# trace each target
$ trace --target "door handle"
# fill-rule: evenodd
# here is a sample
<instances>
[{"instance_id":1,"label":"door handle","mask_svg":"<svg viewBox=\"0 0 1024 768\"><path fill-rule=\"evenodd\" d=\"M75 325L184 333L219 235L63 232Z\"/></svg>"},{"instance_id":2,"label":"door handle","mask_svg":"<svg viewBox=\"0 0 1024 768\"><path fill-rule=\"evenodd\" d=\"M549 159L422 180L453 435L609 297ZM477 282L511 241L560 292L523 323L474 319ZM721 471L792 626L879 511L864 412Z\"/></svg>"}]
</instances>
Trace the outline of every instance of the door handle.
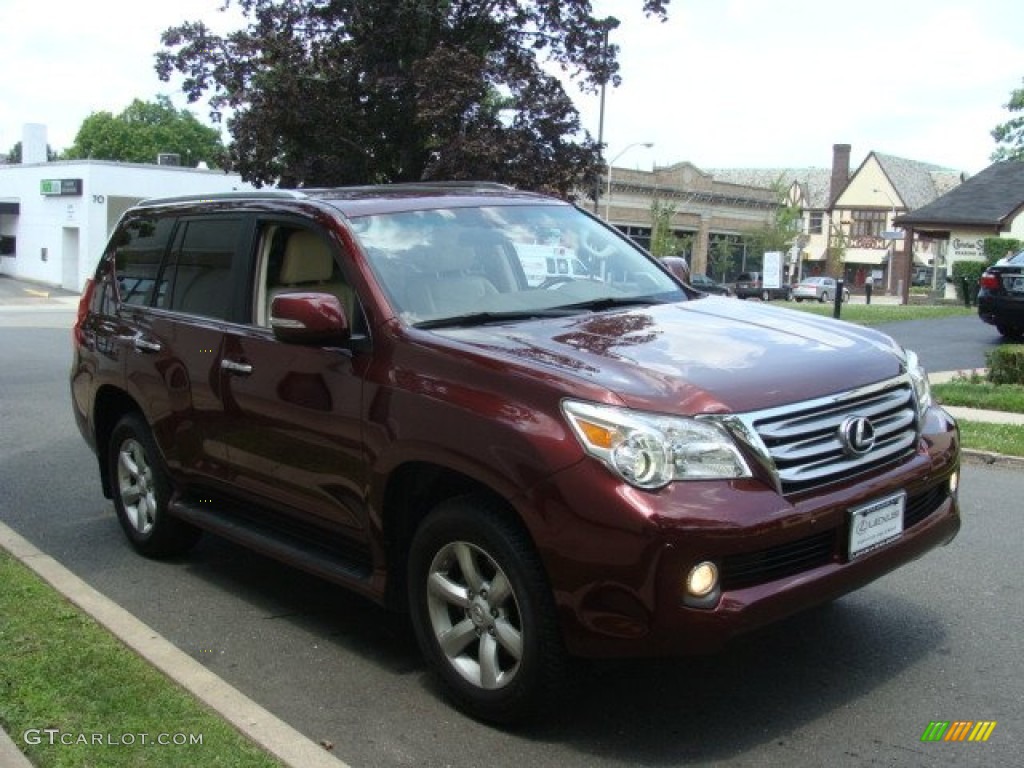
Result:
<instances>
[{"instance_id":1,"label":"door handle","mask_svg":"<svg viewBox=\"0 0 1024 768\"><path fill-rule=\"evenodd\" d=\"M156 353L161 351L162 345L158 342L147 339L140 333L136 335L132 338L132 343L135 350L139 352L148 353Z\"/></svg>"},{"instance_id":2,"label":"door handle","mask_svg":"<svg viewBox=\"0 0 1024 768\"><path fill-rule=\"evenodd\" d=\"M250 375L253 369L251 364L239 362L227 359L222 359L220 365L222 369L231 373L243 375Z\"/></svg>"}]
</instances>

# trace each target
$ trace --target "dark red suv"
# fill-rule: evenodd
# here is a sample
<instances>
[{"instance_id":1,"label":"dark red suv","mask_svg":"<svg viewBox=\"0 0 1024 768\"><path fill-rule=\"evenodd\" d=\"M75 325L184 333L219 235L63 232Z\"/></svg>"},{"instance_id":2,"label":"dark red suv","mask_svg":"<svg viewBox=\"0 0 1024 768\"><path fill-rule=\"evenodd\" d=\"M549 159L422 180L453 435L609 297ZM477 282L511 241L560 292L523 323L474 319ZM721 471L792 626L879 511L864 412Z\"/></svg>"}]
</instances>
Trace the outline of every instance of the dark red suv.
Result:
<instances>
[{"instance_id":1,"label":"dark red suv","mask_svg":"<svg viewBox=\"0 0 1024 768\"><path fill-rule=\"evenodd\" d=\"M624 237L572 204L495 185L433 184L294 192L278 191L144 202L124 214L85 293L74 329L73 408L80 430L98 458L100 480L133 547L149 557L181 553L206 529L408 612L423 651L456 703L480 718L508 721L529 713L559 691L566 658L683 653L715 648L734 635L846 593L952 539L959 529L957 424L930 399L927 380L915 357L875 331L787 310L697 294ZM582 273L536 277L529 267L549 258L579 259Z\"/></svg>"}]
</instances>

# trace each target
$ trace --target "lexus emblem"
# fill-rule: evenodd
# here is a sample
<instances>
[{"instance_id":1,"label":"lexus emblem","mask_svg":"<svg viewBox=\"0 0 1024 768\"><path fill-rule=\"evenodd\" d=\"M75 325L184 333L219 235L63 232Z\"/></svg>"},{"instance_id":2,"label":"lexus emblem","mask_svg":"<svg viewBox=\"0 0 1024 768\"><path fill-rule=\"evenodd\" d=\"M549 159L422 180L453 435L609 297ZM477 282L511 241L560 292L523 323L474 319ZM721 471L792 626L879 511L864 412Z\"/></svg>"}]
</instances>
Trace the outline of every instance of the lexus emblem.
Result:
<instances>
[{"instance_id":1,"label":"lexus emblem","mask_svg":"<svg viewBox=\"0 0 1024 768\"><path fill-rule=\"evenodd\" d=\"M841 423L838 430L840 440L844 450L849 456L862 456L868 453L874 446L876 437L874 427L868 418L860 416L850 416Z\"/></svg>"}]
</instances>

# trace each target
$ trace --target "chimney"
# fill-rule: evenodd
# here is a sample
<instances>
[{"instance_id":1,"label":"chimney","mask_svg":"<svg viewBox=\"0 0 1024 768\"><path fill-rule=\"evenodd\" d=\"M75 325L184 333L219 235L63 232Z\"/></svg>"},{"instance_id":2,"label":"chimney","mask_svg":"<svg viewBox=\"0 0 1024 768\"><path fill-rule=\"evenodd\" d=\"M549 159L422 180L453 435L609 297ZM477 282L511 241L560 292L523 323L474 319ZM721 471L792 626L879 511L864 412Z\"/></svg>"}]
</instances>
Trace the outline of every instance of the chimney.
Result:
<instances>
[{"instance_id":1,"label":"chimney","mask_svg":"<svg viewBox=\"0 0 1024 768\"><path fill-rule=\"evenodd\" d=\"M34 123L23 124L22 135L22 164L29 164L44 163L48 161L47 150L47 129L45 125Z\"/></svg>"},{"instance_id":2,"label":"chimney","mask_svg":"<svg viewBox=\"0 0 1024 768\"><path fill-rule=\"evenodd\" d=\"M834 144L829 197L829 206L833 204L848 182L850 175L850 167L851 145L847 144Z\"/></svg>"}]
</instances>

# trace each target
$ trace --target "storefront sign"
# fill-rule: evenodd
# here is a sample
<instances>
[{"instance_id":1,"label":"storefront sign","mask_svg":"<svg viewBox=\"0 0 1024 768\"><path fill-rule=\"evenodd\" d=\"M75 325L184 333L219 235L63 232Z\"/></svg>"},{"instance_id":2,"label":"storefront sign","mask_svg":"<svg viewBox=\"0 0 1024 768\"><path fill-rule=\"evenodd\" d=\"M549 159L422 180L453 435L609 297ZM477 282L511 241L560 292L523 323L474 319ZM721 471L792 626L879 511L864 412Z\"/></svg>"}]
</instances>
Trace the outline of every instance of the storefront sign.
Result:
<instances>
[{"instance_id":1,"label":"storefront sign","mask_svg":"<svg viewBox=\"0 0 1024 768\"><path fill-rule=\"evenodd\" d=\"M40 194L44 196L81 196L83 192L83 183L82 179L45 179L40 181Z\"/></svg>"},{"instance_id":2,"label":"storefront sign","mask_svg":"<svg viewBox=\"0 0 1024 768\"><path fill-rule=\"evenodd\" d=\"M950 237L950 250L953 260L957 261L962 260L982 260L984 257L984 238L975 234L967 233L959 233L953 232Z\"/></svg>"}]
</instances>

